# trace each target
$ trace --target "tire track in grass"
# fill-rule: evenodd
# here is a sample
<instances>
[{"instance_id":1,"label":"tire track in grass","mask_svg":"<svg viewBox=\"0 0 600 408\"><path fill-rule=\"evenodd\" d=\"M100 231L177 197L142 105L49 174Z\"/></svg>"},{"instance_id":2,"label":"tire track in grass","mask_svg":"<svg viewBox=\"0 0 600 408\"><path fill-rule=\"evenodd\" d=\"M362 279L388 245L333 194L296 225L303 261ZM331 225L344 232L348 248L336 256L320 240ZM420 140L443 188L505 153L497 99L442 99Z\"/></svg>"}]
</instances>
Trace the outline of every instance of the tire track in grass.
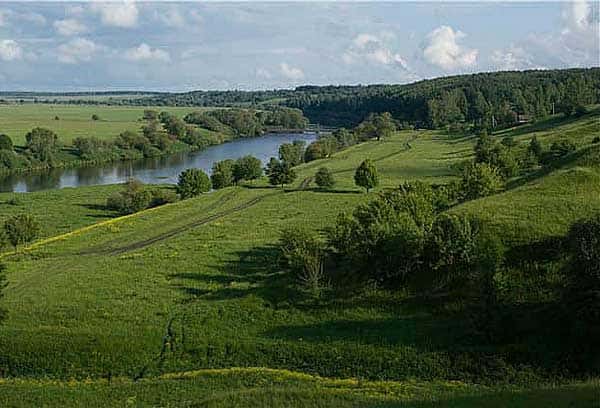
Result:
<instances>
[{"instance_id":1,"label":"tire track in grass","mask_svg":"<svg viewBox=\"0 0 600 408\"><path fill-rule=\"evenodd\" d=\"M247 209L257 204L267 198L284 192L275 192L262 195L254 198L242 204L232 208L212 215L160 234L150 238L119 247L103 249L92 249L85 251L81 251L78 255L100 255L117 256L134 250L141 249L156 243L166 240L183 233L189 230L212 222L230 215Z\"/></svg>"}]
</instances>

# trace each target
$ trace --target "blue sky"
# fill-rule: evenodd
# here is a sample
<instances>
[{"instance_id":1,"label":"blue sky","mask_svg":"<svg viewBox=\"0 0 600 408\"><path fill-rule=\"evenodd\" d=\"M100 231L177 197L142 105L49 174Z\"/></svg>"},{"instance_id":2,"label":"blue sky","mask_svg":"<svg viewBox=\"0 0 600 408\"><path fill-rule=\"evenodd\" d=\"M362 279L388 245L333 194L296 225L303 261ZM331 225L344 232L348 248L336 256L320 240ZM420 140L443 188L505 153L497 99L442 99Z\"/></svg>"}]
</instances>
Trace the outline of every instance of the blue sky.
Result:
<instances>
[{"instance_id":1,"label":"blue sky","mask_svg":"<svg viewBox=\"0 0 600 408\"><path fill-rule=\"evenodd\" d=\"M40 90L44 91L130 89L181 91L195 89L258 89L290 87L305 84L403 83L438 76L485 71L599 66L598 1L579 0L575 2L466 2L372 2L364 3L320 2L266 3L132 2L0 2L0 90Z\"/></svg>"}]
</instances>

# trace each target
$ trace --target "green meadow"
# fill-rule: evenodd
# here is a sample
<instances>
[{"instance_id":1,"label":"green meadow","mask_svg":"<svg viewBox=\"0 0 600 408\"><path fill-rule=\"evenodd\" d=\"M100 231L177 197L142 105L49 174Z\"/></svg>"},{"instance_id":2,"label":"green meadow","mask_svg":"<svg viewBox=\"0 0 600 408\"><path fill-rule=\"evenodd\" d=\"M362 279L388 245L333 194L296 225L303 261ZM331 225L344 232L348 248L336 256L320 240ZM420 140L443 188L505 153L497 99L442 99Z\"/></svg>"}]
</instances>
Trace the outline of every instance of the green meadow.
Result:
<instances>
[{"instance_id":1,"label":"green meadow","mask_svg":"<svg viewBox=\"0 0 600 408\"><path fill-rule=\"evenodd\" d=\"M106 140L112 140L125 130L138 131L143 124L140 120L145 109L153 109L159 111L167 111L182 117L189 112L203 108L153 107L143 107L94 105L28 104L14 104L0 105L0 133L4 133L11 137L15 145L21 146L25 145L25 136L33 127L41 127L50 129L58 135L61 142L67 145L76 137L94 137ZM94 114L98 115L99 120L91 120Z\"/></svg>"},{"instance_id":2,"label":"green meadow","mask_svg":"<svg viewBox=\"0 0 600 408\"><path fill-rule=\"evenodd\" d=\"M597 379L562 378L542 361L548 346L535 337L518 344L481 345L469 338L469 320L449 309L423 303L401 292L388 292L374 287L360 292L308 297L280 264L275 246L284 227L301 224L318 232L333 224L337 215L373 198L353 185L354 170L363 159L372 158L381 175L380 189L395 187L408 179L439 183L455 180L463 163L471 159L475 139L430 131L402 131L385 141L361 143L323 159L297 167L298 180L287 189L269 187L264 179L119 218L102 206L116 186L80 188L28 194L0 194L1 217L25 210L37 216L43 224L43 237L59 236L33 245L27 250L5 253L9 284L0 305L10 312L0 331L0 349L10 351L1 357L0 406L38 406L50 402L66 406L199 406L432 407L539 407L598 406L600 393ZM502 132L497 137L511 136L524 145L535 133L544 145L565 136L575 141L581 148L555 169L535 172L510 181L508 191L451 208L487 219L511 246L564 234L573 221L600 211L600 184L599 149L589 144L598 131L598 110L576 121L556 119ZM125 110L89 107L58 107L62 119L73 108L73 125L94 113L133 125L144 109ZM312 184L314 173L322 165L332 169L337 182L333 190L321 191ZM523 364L524 349L531 358Z\"/></svg>"}]
</instances>

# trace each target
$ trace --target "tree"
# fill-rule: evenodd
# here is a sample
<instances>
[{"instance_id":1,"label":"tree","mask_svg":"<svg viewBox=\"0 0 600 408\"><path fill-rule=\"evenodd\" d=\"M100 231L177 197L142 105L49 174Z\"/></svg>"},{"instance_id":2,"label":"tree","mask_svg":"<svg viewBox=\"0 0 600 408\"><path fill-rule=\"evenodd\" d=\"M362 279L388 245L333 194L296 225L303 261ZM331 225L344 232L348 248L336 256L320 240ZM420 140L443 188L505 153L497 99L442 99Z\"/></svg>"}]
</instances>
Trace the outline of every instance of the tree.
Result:
<instances>
[{"instance_id":1,"label":"tree","mask_svg":"<svg viewBox=\"0 0 600 408\"><path fill-rule=\"evenodd\" d=\"M234 181L233 172L235 161L231 159L227 159L214 163L212 168L211 179L212 187L215 189L219 189L227 187L232 185Z\"/></svg>"},{"instance_id":2,"label":"tree","mask_svg":"<svg viewBox=\"0 0 600 408\"><path fill-rule=\"evenodd\" d=\"M262 164L260 160L252 156L248 155L235 160L236 161L233 167L233 179L235 183L237 183L242 180L247 180L249 181L257 179L261 177L263 173Z\"/></svg>"},{"instance_id":3,"label":"tree","mask_svg":"<svg viewBox=\"0 0 600 408\"><path fill-rule=\"evenodd\" d=\"M332 171L326 167L322 167L315 173L315 183L321 188L327 189L332 187L335 183Z\"/></svg>"},{"instance_id":4,"label":"tree","mask_svg":"<svg viewBox=\"0 0 600 408\"><path fill-rule=\"evenodd\" d=\"M389 112L385 112L378 115L374 115L372 120L375 128L375 132L377 140L379 141L383 138L387 138L391 136L396 129L396 126L391 114Z\"/></svg>"},{"instance_id":5,"label":"tree","mask_svg":"<svg viewBox=\"0 0 600 408\"><path fill-rule=\"evenodd\" d=\"M21 214L12 216L7 219L4 224L4 228L6 235L6 237L16 250L18 245L30 243L38 236L40 230L40 226L37 220L32 216L28 214Z\"/></svg>"},{"instance_id":6,"label":"tree","mask_svg":"<svg viewBox=\"0 0 600 408\"><path fill-rule=\"evenodd\" d=\"M305 147L306 143L303 141L297 140L292 143L285 143L279 146L279 159L287 163L292 167L296 166L300 164L304 161Z\"/></svg>"},{"instance_id":7,"label":"tree","mask_svg":"<svg viewBox=\"0 0 600 408\"><path fill-rule=\"evenodd\" d=\"M210 179L206 173L200 169L192 169L188 169L184 171L179 175L179 179L177 185L177 193L184 199L193 197L211 190L211 183Z\"/></svg>"},{"instance_id":8,"label":"tree","mask_svg":"<svg viewBox=\"0 0 600 408\"><path fill-rule=\"evenodd\" d=\"M98 121L100 119L99 115L95 114L94 113L91 117L92 120L94 121Z\"/></svg>"},{"instance_id":9,"label":"tree","mask_svg":"<svg viewBox=\"0 0 600 408\"><path fill-rule=\"evenodd\" d=\"M295 226L284 229L282 232L279 246L285 266L292 272L302 285L316 294L322 289L324 282L324 275L323 268L325 253L325 249L323 244L318 238L317 234L300 227Z\"/></svg>"},{"instance_id":10,"label":"tree","mask_svg":"<svg viewBox=\"0 0 600 408\"><path fill-rule=\"evenodd\" d=\"M475 163L468 167L463 171L462 178L460 182L460 194L464 200L470 200L494 194L502 188L502 179L496 168L493 167L486 163Z\"/></svg>"},{"instance_id":11,"label":"tree","mask_svg":"<svg viewBox=\"0 0 600 408\"><path fill-rule=\"evenodd\" d=\"M26 147L31 154L37 159L43 162L50 163L54 160L54 155L58 149L58 136L52 131L48 129L38 127L33 129L26 134Z\"/></svg>"},{"instance_id":12,"label":"tree","mask_svg":"<svg viewBox=\"0 0 600 408\"><path fill-rule=\"evenodd\" d=\"M13 150L13 144L11 139L8 135L2 134L0 134L0 150Z\"/></svg>"},{"instance_id":13,"label":"tree","mask_svg":"<svg viewBox=\"0 0 600 408\"><path fill-rule=\"evenodd\" d=\"M143 117L144 120L152 121L158 119L158 112L154 110L144 110Z\"/></svg>"},{"instance_id":14,"label":"tree","mask_svg":"<svg viewBox=\"0 0 600 408\"><path fill-rule=\"evenodd\" d=\"M296 179L296 174L292 167L287 163L279 160L275 158L271 158L267 166L267 170L266 172L269 178L270 185L279 185L283 188L284 185L292 182Z\"/></svg>"},{"instance_id":15,"label":"tree","mask_svg":"<svg viewBox=\"0 0 600 408\"><path fill-rule=\"evenodd\" d=\"M141 181L135 179L131 179L124 184L124 188L121 192L117 192L108 197L107 202L107 207L122 214L130 214L152 207L158 206L176 201L177 197L171 192L160 188L151 190L147 189Z\"/></svg>"},{"instance_id":16,"label":"tree","mask_svg":"<svg viewBox=\"0 0 600 408\"><path fill-rule=\"evenodd\" d=\"M378 186L379 182L378 173L376 167L372 163L370 159L365 159L356 170L354 177L355 183L357 186L362 187L366 189L367 193L374 187Z\"/></svg>"}]
</instances>

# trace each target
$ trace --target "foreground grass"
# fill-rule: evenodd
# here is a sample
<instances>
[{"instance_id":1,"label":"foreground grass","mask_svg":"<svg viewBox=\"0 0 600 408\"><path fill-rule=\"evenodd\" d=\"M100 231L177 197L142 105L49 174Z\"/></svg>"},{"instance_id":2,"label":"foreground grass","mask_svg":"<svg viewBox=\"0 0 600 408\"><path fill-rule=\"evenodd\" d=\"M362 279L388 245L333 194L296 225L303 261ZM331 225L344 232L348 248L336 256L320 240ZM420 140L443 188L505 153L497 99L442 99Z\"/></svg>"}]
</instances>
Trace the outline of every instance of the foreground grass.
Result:
<instances>
[{"instance_id":1,"label":"foreground grass","mask_svg":"<svg viewBox=\"0 0 600 408\"><path fill-rule=\"evenodd\" d=\"M141 120L144 109L153 109L157 111L167 111L182 117L193 110L198 110L203 108L154 107L142 107L91 105L16 104L0 105L0 133L5 133L11 137L15 145L21 146L25 145L25 134L35 127L44 127L52 130L59 136L59 140L68 146L75 137L95 137L105 140L112 140L125 130L138 131L142 124ZM91 118L96 113L100 119L95 121ZM58 116L58 121L54 118Z\"/></svg>"},{"instance_id":2,"label":"foreground grass","mask_svg":"<svg viewBox=\"0 0 600 408\"><path fill-rule=\"evenodd\" d=\"M361 381L353 379L340 380L317 377L289 371L258 368L233 368L218 370L200 370L191 372L171 373L134 382L126 378L61 382L57 381L7 380L0 382L0 405L14 407L39 406L49 404L70 407L122 406L237 407L426 407L442 406L460 408L475 407L597 407L599 402L598 388L600 383L591 381L559 386L548 386L531 389L524 389L516 387L490 387L470 385L459 382L420 382L416 381L398 382L381 382Z\"/></svg>"}]
</instances>

